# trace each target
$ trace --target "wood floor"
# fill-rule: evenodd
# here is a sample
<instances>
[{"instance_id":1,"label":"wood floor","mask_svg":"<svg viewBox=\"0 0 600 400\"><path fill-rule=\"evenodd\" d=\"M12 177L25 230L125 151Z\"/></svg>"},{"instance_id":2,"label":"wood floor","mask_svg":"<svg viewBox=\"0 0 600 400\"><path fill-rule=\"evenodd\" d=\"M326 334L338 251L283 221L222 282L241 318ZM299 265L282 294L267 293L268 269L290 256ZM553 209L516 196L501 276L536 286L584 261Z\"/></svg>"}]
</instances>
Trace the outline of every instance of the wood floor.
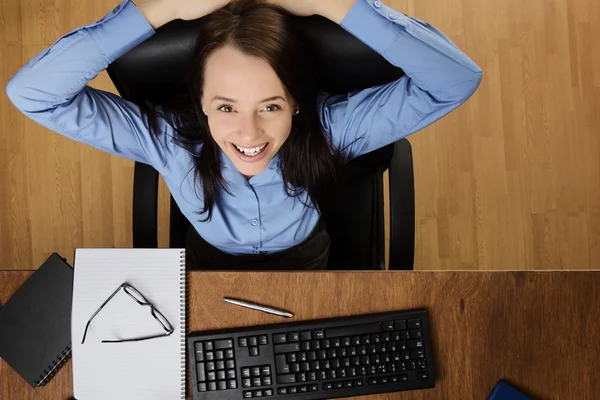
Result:
<instances>
[{"instance_id":1,"label":"wood floor","mask_svg":"<svg viewBox=\"0 0 600 400\"><path fill-rule=\"evenodd\" d=\"M484 69L484 79L478 91L465 105L433 125L409 137L413 147L416 188L416 240L415 269L596 269L600 264L600 47L592 37L600 38L600 3L596 0L508 0L490 1L470 0L386 0L385 4L430 23L445 33ZM71 0L0 0L0 235L0 269L34 269L54 251L71 261L75 247L131 247L132 162L109 155L62 137L24 117L10 103L4 91L7 81L23 64L68 31L101 18L119 3L115 0L79 1ZM160 246L167 246L168 193L161 180ZM105 72L92 81L91 86L116 92Z\"/></svg>"}]
</instances>

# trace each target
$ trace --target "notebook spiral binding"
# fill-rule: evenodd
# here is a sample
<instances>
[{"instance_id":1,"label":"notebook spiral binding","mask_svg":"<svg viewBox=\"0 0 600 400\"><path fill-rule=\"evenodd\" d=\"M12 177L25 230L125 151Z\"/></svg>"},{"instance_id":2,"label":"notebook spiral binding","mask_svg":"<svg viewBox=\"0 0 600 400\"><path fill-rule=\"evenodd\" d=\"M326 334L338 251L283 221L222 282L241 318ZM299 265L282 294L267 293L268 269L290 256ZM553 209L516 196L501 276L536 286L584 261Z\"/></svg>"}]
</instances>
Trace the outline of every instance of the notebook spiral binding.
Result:
<instances>
[{"instance_id":1,"label":"notebook spiral binding","mask_svg":"<svg viewBox=\"0 0 600 400\"><path fill-rule=\"evenodd\" d=\"M46 369L44 369L43 374L40 375L38 379L35 380L37 387L45 386L50 380L60 369L67 362L71 355L71 346L67 346L60 354L56 356L56 357Z\"/></svg>"},{"instance_id":2,"label":"notebook spiral binding","mask_svg":"<svg viewBox=\"0 0 600 400\"><path fill-rule=\"evenodd\" d=\"M189 286L189 281L186 276L185 249L182 249L180 256L180 279L182 290L180 294L180 304L181 348L181 353L183 355L181 362L181 399L185 399L186 395L186 388L187 366L186 357L187 353L186 348L186 339L187 325L189 320L187 317L187 309L186 304L188 303L189 295L188 284Z\"/></svg>"}]
</instances>

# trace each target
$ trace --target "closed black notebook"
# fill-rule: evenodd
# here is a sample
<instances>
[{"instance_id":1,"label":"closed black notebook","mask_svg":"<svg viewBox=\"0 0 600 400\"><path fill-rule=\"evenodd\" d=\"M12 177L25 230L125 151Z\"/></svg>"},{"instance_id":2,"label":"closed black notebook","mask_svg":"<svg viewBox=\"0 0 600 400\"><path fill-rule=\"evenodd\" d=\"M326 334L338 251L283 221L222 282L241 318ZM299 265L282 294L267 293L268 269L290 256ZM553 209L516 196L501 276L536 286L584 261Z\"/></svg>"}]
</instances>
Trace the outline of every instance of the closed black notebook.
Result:
<instances>
[{"instance_id":1,"label":"closed black notebook","mask_svg":"<svg viewBox=\"0 0 600 400\"><path fill-rule=\"evenodd\" d=\"M69 357L71 350L71 336L70 331L73 283L73 270L58 254L53 253L16 292L0 310L0 357L25 379L32 387L44 386Z\"/></svg>"}]
</instances>

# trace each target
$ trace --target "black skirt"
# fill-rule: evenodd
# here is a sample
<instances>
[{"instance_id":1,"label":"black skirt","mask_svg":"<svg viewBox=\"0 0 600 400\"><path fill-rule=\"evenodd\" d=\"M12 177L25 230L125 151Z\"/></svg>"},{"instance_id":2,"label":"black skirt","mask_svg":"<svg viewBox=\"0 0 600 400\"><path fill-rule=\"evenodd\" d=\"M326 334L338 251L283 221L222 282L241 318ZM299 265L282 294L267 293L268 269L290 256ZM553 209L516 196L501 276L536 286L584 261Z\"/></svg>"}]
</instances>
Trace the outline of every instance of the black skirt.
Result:
<instances>
[{"instance_id":1,"label":"black skirt","mask_svg":"<svg viewBox=\"0 0 600 400\"><path fill-rule=\"evenodd\" d=\"M308 237L301 243L291 248L271 254L264 254L232 255L221 251L204 240L197 232L191 224L186 235L186 269L191 270L241 270L264 271L291 270L326 270L328 261L330 242L330 238L326 230L324 222L321 218L316 226Z\"/></svg>"}]
</instances>

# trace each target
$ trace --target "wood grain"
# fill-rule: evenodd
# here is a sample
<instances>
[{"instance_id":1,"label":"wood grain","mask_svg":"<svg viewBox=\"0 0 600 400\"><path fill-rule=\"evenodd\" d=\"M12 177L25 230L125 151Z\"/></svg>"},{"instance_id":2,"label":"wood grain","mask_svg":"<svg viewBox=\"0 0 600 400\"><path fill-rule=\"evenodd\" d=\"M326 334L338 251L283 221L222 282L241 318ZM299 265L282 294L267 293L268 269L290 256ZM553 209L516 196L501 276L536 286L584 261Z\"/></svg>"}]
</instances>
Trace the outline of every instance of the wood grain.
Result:
<instances>
[{"instance_id":1,"label":"wood grain","mask_svg":"<svg viewBox=\"0 0 600 400\"><path fill-rule=\"evenodd\" d=\"M600 333L600 272L584 271L416 271L412 272L374 271L368 272L222 273L194 272L189 274L188 332L284 322L278 317L226 304L221 299L225 296L240 297L291 310L295 313L295 321L424 307L428 309L437 378L436 387L432 389L374 396L369 399L485 399L499 379L505 380L536 400L565 399L590 400L596 398L600 388L600 381L595 377L600 366L600 348L596 345ZM0 398L9 400L34 399L67 399L72 392L70 361L45 388L34 390L0 360ZM32 272L0 271L0 305L5 302Z\"/></svg>"},{"instance_id":2,"label":"wood grain","mask_svg":"<svg viewBox=\"0 0 600 400\"><path fill-rule=\"evenodd\" d=\"M545 0L484 2L476 0L450 0L443 2L407 0L387 0L385 4L430 23L445 33L484 70L484 80L475 95L464 105L440 121L409 137L414 153L416 192L416 269L594 269L600 265L600 117L600 49L592 39L600 36L600 3L596 0ZM131 247L131 210L133 162L107 154L62 137L18 113L2 91L0 98L0 268L37 268L53 250L70 259L75 247ZM83 2L72 0L0 0L0 88L4 88L9 78L32 57L71 30L102 18L119 2L112 0ZM159 222L160 247L168 247L168 191L161 183ZM94 87L117 93L105 72L90 83Z\"/></svg>"}]
</instances>

